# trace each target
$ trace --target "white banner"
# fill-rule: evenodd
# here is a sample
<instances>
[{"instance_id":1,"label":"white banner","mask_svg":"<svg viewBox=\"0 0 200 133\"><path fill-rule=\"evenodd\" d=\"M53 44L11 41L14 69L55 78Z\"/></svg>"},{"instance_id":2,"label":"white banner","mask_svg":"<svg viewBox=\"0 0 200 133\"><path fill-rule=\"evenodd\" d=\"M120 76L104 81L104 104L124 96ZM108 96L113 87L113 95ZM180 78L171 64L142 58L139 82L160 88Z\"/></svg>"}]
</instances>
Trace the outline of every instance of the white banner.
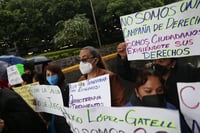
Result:
<instances>
[{"instance_id":1,"label":"white banner","mask_svg":"<svg viewBox=\"0 0 200 133\"><path fill-rule=\"evenodd\" d=\"M34 86L30 86L30 90L32 94L36 101L36 111L39 112L45 112L54 114L62 116L61 108L63 108L63 100L61 92L59 87L54 85L36 85Z\"/></svg>"},{"instance_id":2,"label":"white banner","mask_svg":"<svg viewBox=\"0 0 200 133\"><path fill-rule=\"evenodd\" d=\"M199 49L200 49L199 41L200 33L200 11L199 0L184 0L179 2L156 8L139 12L133 14L122 16L120 18L123 33L125 42L128 44L127 49L128 60L146 60L162 58L177 57L182 57L189 56L200 55Z\"/></svg>"},{"instance_id":3,"label":"white banner","mask_svg":"<svg viewBox=\"0 0 200 133\"><path fill-rule=\"evenodd\" d=\"M70 90L69 93L70 97L69 102L69 107L72 108L76 109L81 108L95 107L104 106L111 106L111 99L110 88L110 84L109 75L107 74L105 75L90 79L74 83L70 83L69 86Z\"/></svg>"},{"instance_id":4,"label":"white banner","mask_svg":"<svg viewBox=\"0 0 200 133\"><path fill-rule=\"evenodd\" d=\"M156 108L134 107L114 107L97 107L99 108L77 109L63 108L63 114L70 126L73 133L180 133L179 113L175 110L162 109Z\"/></svg>"},{"instance_id":5,"label":"white banner","mask_svg":"<svg viewBox=\"0 0 200 133\"><path fill-rule=\"evenodd\" d=\"M192 130L193 133L200 133L200 82L196 82L192 83L177 83L179 98L181 111L183 114L186 121Z\"/></svg>"},{"instance_id":6,"label":"white banner","mask_svg":"<svg viewBox=\"0 0 200 133\"><path fill-rule=\"evenodd\" d=\"M23 81L19 72L16 66L17 65L11 65L13 66L9 66L7 69L8 81L10 85L14 85L21 84Z\"/></svg>"}]
</instances>

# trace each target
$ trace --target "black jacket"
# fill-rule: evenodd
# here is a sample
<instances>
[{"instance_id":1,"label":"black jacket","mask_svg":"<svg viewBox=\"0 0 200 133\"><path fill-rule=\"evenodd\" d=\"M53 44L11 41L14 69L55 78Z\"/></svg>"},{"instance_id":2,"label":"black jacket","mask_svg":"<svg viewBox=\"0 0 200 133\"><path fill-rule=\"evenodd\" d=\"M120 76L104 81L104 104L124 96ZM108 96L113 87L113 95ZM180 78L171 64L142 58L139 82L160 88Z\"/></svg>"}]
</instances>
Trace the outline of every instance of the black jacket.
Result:
<instances>
[{"instance_id":1,"label":"black jacket","mask_svg":"<svg viewBox=\"0 0 200 133\"><path fill-rule=\"evenodd\" d=\"M120 55L117 55L116 60L115 58L116 64L115 68L116 66L115 70L116 69L115 71L114 69L112 70L116 73L122 78L129 81L134 82L135 82L136 78L138 74L139 69L134 67L131 67L131 63L130 65L131 62L126 59L121 59Z\"/></svg>"},{"instance_id":2,"label":"black jacket","mask_svg":"<svg viewBox=\"0 0 200 133\"><path fill-rule=\"evenodd\" d=\"M57 116L56 114L55 118L55 122L56 132L59 133L72 133L70 129L70 127L67 123L65 118L60 116ZM67 107L69 106L69 88L67 82L64 81L62 84L58 85L61 91L63 99L64 106Z\"/></svg>"},{"instance_id":3,"label":"black jacket","mask_svg":"<svg viewBox=\"0 0 200 133\"><path fill-rule=\"evenodd\" d=\"M179 101L177 87L177 82L195 82L200 81L200 68L198 68L194 67L189 64L181 64L177 63L175 67L171 70L170 75L166 81L165 83L166 87L166 95L167 101L171 103L177 107L179 109L180 109L179 105Z\"/></svg>"},{"instance_id":4,"label":"black jacket","mask_svg":"<svg viewBox=\"0 0 200 133\"><path fill-rule=\"evenodd\" d=\"M0 89L0 118L2 118L5 122L5 128L3 129L3 133L47 133L46 127L37 113L33 111L25 101L15 92L11 90L7 89Z\"/></svg>"}]
</instances>

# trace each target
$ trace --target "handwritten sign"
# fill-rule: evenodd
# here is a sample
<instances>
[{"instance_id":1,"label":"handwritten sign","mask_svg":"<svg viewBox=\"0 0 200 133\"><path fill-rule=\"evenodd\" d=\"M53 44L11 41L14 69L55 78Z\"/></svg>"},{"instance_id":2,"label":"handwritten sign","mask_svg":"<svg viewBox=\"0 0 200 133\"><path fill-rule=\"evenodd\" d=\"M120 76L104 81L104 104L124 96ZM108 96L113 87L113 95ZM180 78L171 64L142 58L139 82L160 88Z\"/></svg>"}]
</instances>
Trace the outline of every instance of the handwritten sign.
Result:
<instances>
[{"instance_id":1,"label":"handwritten sign","mask_svg":"<svg viewBox=\"0 0 200 133\"><path fill-rule=\"evenodd\" d=\"M183 114L186 121L192 130L193 133L199 133L200 131L200 82L197 82L193 83L177 83L178 89L179 98L181 111Z\"/></svg>"},{"instance_id":2,"label":"handwritten sign","mask_svg":"<svg viewBox=\"0 0 200 133\"><path fill-rule=\"evenodd\" d=\"M162 58L175 57L183 57L196 55L200 55L199 48L200 26L200 7L199 0L185 0L157 8L152 9L143 11L128 15L122 16L120 18L123 33L125 42L128 44L127 49L128 60L146 60Z\"/></svg>"},{"instance_id":3,"label":"handwritten sign","mask_svg":"<svg viewBox=\"0 0 200 133\"><path fill-rule=\"evenodd\" d=\"M128 133L180 133L180 129L179 116L178 111L172 110L155 108L135 107L119 107L121 108L113 107L97 107L99 108L77 109L63 108L63 114L70 126L73 133Z\"/></svg>"},{"instance_id":4,"label":"handwritten sign","mask_svg":"<svg viewBox=\"0 0 200 133\"><path fill-rule=\"evenodd\" d=\"M33 104L34 98L29 89L30 86L39 85L39 82L34 82L36 83L28 84L23 86L17 87L13 87L12 89L20 95L32 109L35 110L35 105Z\"/></svg>"},{"instance_id":5,"label":"handwritten sign","mask_svg":"<svg viewBox=\"0 0 200 133\"><path fill-rule=\"evenodd\" d=\"M7 69L8 81L10 85L14 85L21 84L23 81L19 72L16 66L17 65L11 65L13 66L9 66Z\"/></svg>"},{"instance_id":6,"label":"handwritten sign","mask_svg":"<svg viewBox=\"0 0 200 133\"><path fill-rule=\"evenodd\" d=\"M96 78L91 79L78 82L74 83L70 83L69 85L70 93L69 91L70 96L69 103L69 107L72 108L76 109L81 108L95 107L104 106L111 106L110 84L109 79L109 75L107 74L105 75L96 77Z\"/></svg>"},{"instance_id":7,"label":"handwritten sign","mask_svg":"<svg viewBox=\"0 0 200 133\"><path fill-rule=\"evenodd\" d=\"M63 100L61 92L59 87L58 86L50 85L37 85L35 86L31 86L30 88L31 92L34 97L36 101L36 111L39 112L45 112L54 114L62 116L61 108L65 105L63 105Z\"/></svg>"}]
</instances>

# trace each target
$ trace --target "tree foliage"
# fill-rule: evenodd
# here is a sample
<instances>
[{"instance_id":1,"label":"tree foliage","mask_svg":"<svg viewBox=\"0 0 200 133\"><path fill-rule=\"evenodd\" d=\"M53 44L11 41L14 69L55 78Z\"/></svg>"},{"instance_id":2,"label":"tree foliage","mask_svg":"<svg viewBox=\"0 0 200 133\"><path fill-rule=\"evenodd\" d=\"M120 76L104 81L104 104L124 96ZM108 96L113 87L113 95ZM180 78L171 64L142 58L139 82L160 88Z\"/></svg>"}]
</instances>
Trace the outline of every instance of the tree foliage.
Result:
<instances>
[{"instance_id":1,"label":"tree foliage","mask_svg":"<svg viewBox=\"0 0 200 133\"><path fill-rule=\"evenodd\" d=\"M66 21L59 21L57 24L57 25L59 28L58 32L54 37L54 41L57 46L57 47L64 46L67 44L76 44L82 41L84 41L90 39L92 37L92 33L94 32L93 26L89 23L89 18L88 20L85 16L85 14L77 14L73 19L69 19Z\"/></svg>"},{"instance_id":2,"label":"tree foliage","mask_svg":"<svg viewBox=\"0 0 200 133\"><path fill-rule=\"evenodd\" d=\"M6 19L1 19L0 23L2 28L0 31L0 40L5 47L9 48L14 47L15 43L21 53L18 54L24 55L33 50L42 52L42 48L48 48L52 45L51 41L53 37L56 32L55 29L55 25L58 21L62 20L66 20L73 17L76 13L80 5L79 0L42 0L9 0L5 1L1 1L0 17Z\"/></svg>"},{"instance_id":3,"label":"tree foliage","mask_svg":"<svg viewBox=\"0 0 200 133\"><path fill-rule=\"evenodd\" d=\"M81 42L85 40L91 39L91 36L97 40L96 34L94 34L94 29L92 28L92 24L94 28L94 16L96 19L99 34L103 44L104 43L119 41L123 41L122 31L120 29L120 23L119 18L120 16L151 8L160 6L174 2L179 0L0 0L0 5L0 54L4 54L6 48L17 47L20 55L25 55L31 51L38 52L42 52L45 50L50 49L52 50L64 45L73 43L74 44ZM91 5L93 6L95 16L92 14ZM79 15L84 14L86 15Z\"/></svg>"},{"instance_id":4,"label":"tree foliage","mask_svg":"<svg viewBox=\"0 0 200 133\"><path fill-rule=\"evenodd\" d=\"M95 13L97 19L97 23L99 27L100 34L102 38L102 40L106 42L123 41L123 34L122 34L120 22L119 17L125 15L148 9L155 7L158 7L164 5L164 2L161 0L100 0L102 1L97 0L93 0L93 4Z\"/></svg>"}]
</instances>

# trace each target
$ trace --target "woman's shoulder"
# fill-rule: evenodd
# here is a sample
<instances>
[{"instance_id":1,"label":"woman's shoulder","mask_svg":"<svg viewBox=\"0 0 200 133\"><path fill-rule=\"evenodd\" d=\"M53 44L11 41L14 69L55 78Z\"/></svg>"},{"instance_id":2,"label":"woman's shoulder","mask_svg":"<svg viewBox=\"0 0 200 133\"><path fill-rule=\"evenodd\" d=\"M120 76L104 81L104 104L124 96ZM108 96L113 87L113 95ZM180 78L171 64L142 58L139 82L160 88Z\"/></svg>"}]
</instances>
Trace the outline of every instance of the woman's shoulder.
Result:
<instances>
[{"instance_id":1,"label":"woman's shoulder","mask_svg":"<svg viewBox=\"0 0 200 133\"><path fill-rule=\"evenodd\" d=\"M107 74L111 75L115 75L112 71L105 69L99 69L98 73L101 75Z\"/></svg>"},{"instance_id":2,"label":"woman's shoulder","mask_svg":"<svg viewBox=\"0 0 200 133\"><path fill-rule=\"evenodd\" d=\"M79 76L81 77L77 80L79 81L86 80L86 78L87 80L86 75L81 75L83 76Z\"/></svg>"},{"instance_id":3,"label":"woman's shoulder","mask_svg":"<svg viewBox=\"0 0 200 133\"><path fill-rule=\"evenodd\" d=\"M124 107L135 106L129 101L126 103L125 103Z\"/></svg>"}]
</instances>

